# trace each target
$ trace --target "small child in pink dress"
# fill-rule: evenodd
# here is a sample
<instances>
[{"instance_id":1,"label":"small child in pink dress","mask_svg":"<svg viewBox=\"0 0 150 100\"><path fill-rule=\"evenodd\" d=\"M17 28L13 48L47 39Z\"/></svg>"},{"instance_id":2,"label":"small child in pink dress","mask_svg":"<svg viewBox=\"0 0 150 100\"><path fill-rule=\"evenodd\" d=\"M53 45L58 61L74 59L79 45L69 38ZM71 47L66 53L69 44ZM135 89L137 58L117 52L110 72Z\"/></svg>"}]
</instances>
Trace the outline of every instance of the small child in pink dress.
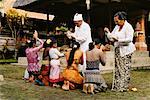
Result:
<instances>
[{"instance_id":1,"label":"small child in pink dress","mask_svg":"<svg viewBox=\"0 0 150 100\"><path fill-rule=\"evenodd\" d=\"M38 34L36 30L33 35L34 40L29 41L28 43L28 47L25 52L26 52L27 59L28 63L27 69L29 74L29 82L33 82L35 78L35 76L36 78L40 70L39 59L39 55L38 54L39 50L43 47L43 43L45 43L40 39L38 38ZM40 43L41 44L37 47L35 46L36 42L37 39Z\"/></svg>"}]
</instances>

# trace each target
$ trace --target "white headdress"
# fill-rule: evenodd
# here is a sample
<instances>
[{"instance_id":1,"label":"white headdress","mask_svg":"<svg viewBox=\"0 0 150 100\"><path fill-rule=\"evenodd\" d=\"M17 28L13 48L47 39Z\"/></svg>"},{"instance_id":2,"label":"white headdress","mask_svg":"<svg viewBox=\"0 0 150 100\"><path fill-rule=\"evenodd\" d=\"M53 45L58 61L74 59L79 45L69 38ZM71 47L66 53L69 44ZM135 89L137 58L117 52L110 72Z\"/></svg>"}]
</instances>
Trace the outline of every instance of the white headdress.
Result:
<instances>
[{"instance_id":1,"label":"white headdress","mask_svg":"<svg viewBox=\"0 0 150 100\"><path fill-rule=\"evenodd\" d=\"M76 21L83 20L82 14L75 13L77 14L74 15L74 19L72 20Z\"/></svg>"}]
</instances>

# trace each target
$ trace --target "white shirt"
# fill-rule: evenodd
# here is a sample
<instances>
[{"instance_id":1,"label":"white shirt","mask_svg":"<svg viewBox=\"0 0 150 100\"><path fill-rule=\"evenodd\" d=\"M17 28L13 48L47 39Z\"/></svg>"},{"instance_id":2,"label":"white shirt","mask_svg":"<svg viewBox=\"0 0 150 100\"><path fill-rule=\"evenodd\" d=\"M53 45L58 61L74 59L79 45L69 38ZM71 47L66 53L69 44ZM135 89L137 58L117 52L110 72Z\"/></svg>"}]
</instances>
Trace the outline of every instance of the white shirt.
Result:
<instances>
[{"instance_id":1,"label":"white shirt","mask_svg":"<svg viewBox=\"0 0 150 100\"><path fill-rule=\"evenodd\" d=\"M91 29L89 25L83 21L80 27L77 27L76 25L75 30L75 37L76 35L75 40L80 43L80 49L84 52L88 50L89 48L89 46L88 46L91 41L92 43L91 33Z\"/></svg>"},{"instance_id":2,"label":"white shirt","mask_svg":"<svg viewBox=\"0 0 150 100\"><path fill-rule=\"evenodd\" d=\"M50 58L53 59L57 59L62 56L64 56L64 54L59 52L57 48L51 48L49 51Z\"/></svg>"},{"instance_id":3,"label":"white shirt","mask_svg":"<svg viewBox=\"0 0 150 100\"><path fill-rule=\"evenodd\" d=\"M110 34L113 35L118 38L118 41L114 43L115 48L116 47L119 47L120 51L120 54L122 57L129 54L134 52L136 50L135 46L132 41L133 41L133 37L134 31L132 25L131 27L131 23L130 25L126 20L121 30L119 32L119 27L117 24L111 33L108 33L109 36ZM118 44L122 42L126 42L130 44L126 46L124 46Z\"/></svg>"}]
</instances>

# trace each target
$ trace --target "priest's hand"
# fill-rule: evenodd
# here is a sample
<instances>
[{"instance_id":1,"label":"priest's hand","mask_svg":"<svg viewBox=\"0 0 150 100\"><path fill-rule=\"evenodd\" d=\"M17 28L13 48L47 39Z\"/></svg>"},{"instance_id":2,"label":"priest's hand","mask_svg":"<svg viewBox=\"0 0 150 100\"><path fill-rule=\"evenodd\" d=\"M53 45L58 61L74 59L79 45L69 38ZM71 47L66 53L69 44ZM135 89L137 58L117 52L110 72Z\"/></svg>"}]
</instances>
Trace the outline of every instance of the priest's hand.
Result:
<instances>
[{"instance_id":1,"label":"priest's hand","mask_svg":"<svg viewBox=\"0 0 150 100\"><path fill-rule=\"evenodd\" d=\"M106 33L110 33L109 29L106 27L105 26L104 30Z\"/></svg>"}]
</instances>

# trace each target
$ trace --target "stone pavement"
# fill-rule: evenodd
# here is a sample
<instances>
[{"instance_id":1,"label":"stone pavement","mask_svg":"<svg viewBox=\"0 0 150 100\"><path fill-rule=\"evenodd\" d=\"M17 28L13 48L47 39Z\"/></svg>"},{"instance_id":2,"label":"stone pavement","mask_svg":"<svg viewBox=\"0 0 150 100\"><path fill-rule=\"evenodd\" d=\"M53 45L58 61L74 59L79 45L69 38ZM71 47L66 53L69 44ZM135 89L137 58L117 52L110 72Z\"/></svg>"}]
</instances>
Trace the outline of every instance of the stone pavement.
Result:
<instances>
[{"instance_id":1,"label":"stone pavement","mask_svg":"<svg viewBox=\"0 0 150 100\"><path fill-rule=\"evenodd\" d=\"M150 68L150 61L149 52L147 51L136 51L132 56L132 69L145 69ZM104 73L112 72L114 68L114 52L112 51L106 51L106 60L107 58L106 62L107 61L105 66L101 66L101 63L100 66L100 70L103 74ZM19 57L18 62L19 63L13 63L11 64L15 65L27 66L27 61L26 57ZM60 58L61 62L61 69L63 70L66 66L67 65L66 62L65 57L61 57L63 58ZM41 65L41 60L40 63Z\"/></svg>"}]
</instances>

